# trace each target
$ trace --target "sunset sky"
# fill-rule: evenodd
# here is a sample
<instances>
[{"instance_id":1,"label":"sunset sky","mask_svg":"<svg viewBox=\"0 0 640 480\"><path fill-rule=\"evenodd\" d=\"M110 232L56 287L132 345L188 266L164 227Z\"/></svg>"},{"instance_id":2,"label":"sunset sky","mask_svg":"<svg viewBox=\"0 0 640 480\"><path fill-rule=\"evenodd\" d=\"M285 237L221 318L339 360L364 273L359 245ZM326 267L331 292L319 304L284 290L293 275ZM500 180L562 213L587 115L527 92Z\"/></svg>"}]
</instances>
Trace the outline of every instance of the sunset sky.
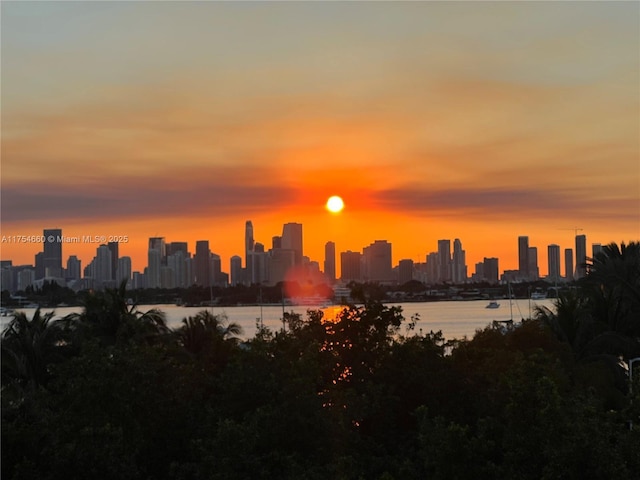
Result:
<instances>
[{"instance_id":1,"label":"sunset sky","mask_svg":"<svg viewBox=\"0 0 640 480\"><path fill-rule=\"evenodd\" d=\"M640 3L632 2L37 2L1 2L2 153L1 164L1 235L41 235L44 228L62 228L65 235L128 235L129 242L120 246L120 255L132 256L134 271L146 267L148 237L164 236L167 242L187 240L193 253L196 240L207 239L228 273L230 256L243 254L245 220L253 220L255 239L268 247L287 221L304 225L304 253L323 264L325 242L334 240L337 251L358 250L380 238L393 243L393 264L406 257L424 263L426 254L437 249L437 239L461 238L470 272L485 257L500 257L500 270L517 268L517 236L526 234L538 251L541 275L547 272L547 244L574 249L574 227L582 228L588 245L640 239ZM1 243L0 258L31 264L43 245ZM85 267L95 254L96 244L63 245L63 258L77 253ZM323 205L333 193L342 196L347 207L340 215L329 214Z\"/></svg>"}]
</instances>

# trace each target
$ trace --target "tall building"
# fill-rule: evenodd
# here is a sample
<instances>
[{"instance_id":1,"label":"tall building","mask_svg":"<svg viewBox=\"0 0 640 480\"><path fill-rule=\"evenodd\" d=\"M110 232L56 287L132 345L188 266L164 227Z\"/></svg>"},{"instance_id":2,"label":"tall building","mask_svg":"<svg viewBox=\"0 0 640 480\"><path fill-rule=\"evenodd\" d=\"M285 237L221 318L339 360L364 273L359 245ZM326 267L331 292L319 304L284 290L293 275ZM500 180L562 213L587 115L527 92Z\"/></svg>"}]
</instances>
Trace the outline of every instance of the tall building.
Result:
<instances>
[{"instance_id":1,"label":"tall building","mask_svg":"<svg viewBox=\"0 0 640 480\"><path fill-rule=\"evenodd\" d=\"M132 264L130 256L124 256L119 258L118 257L117 270L115 279L118 286L121 282L125 280L127 281L127 288L131 288L132 268Z\"/></svg>"},{"instance_id":2,"label":"tall building","mask_svg":"<svg viewBox=\"0 0 640 480\"><path fill-rule=\"evenodd\" d=\"M488 282L494 284L498 283L499 277L499 259L494 257L489 257L491 258L484 257L483 264L483 278Z\"/></svg>"},{"instance_id":3,"label":"tall building","mask_svg":"<svg viewBox=\"0 0 640 480\"><path fill-rule=\"evenodd\" d=\"M43 257L44 277L62 277L62 229L44 229L43 234L44 238L43 249Z\"/></svg>"},{"instance_id":4,"label":"tall building","mask_svg":"<svg viewBox=\"0 0 640 480\"><path fill-rule=\"evenodd\" d=\"M400 260L398 267L398 284L403 285L413 280L413 274L414 264L413 260L409 259Z\"/></svg>"},{"instance_id":5,"label":"tall building","mask_svg":"<svg viewBox=\"0 0 640 480\"><path fill-rule=\"evenodd\" d=\"M81 261L74 254L68 258L67 263L65 277L68 280L79 280L81 277Z\"/></svg>"},{"instance_id":6,"label":"tall building","mask_svg":"<svg viewBox=\"0 0 640 480\"><path fill-rule=\"evenodd\" d=\"M448 282L452 280L451 271L451 243L449 239L438 240L438 282L441 283Z\"/></svg>"},{"instance_id":7,"label":"tall building","mask_svg":"<svg viewBox=\"0 0 640 480\"><path fill-rule=\"evenodd\" d=\"M576 255L575 274L575 278L578 279L584 277L586 272L586 263L587 259L586 254L586 235L576 235L575 240Z\"/></svg>"},{"instance_id":8,"label":"tall building","mask_svg":"<svg viewBox=\"0 0 640 480\"><path fill-rule=\"evenodd\" d=\"M178 252L183 252L185 257L185 258L190 256L188 249L188 242L171 242L166 245L166 255L167 257L174 254Z\"/></svg>"},{"instance_id":9,"label":"tall building","mask_svg":"<svg viewBox=\"0 0 640 480\"><path fill-rule=\"evenodd\" d=\"M146 288L161 288L161 269L164 264L166 264L166 250L164 237L149 237L148 260L148 264L147 271L145 275Z\"/></svg>"},{"instance_id":10,"label":"tall building","mask_svg":"<svg viewBox=\"0 0 640 480\"><path fill-rule=\"evenodd\" d=\"M345 252L341 252L340 256L341 270L341 280L344 282L354 281L358 282L362 280L361 267L362 260L361 259L362 255L358 252L347 251Z\"/></svg>"},{"instance_id":11,"label":"tall building","mask_svg":"<svg viewBox=\"0 0 640 480\"><path fill-rule=\"evenodd\" d=\"M560 267L561 263L560 256L560 245L552 244L548 246L548 274L547 279L555 282L560 279Z\"/></svg>"},{"instance_id":12,"label":"tall building","mask_svg":"<svg viewBox=\"0 0 640 480\"><path fill-rule=\"evenodd\" d=\"M118 242L109 242L107 245L111 253L111 260L112 280L116 280L119 255L119 246Z\"/></svg>"},{"instance_id":13,"label":"tall building","mask_svg":"<svg viewBox=\"0 0 640 480\"><path fill-rule=\"evenodd\" d=\"M206 287L211 286L210 273L210 252L208 240L201 240L196 242L195 265L195 275L196 285Z\"/></svg>"},{"instance_id":14,"label":"tall building","mask_svg":"<svg viewBox=\"0 0 640 480\"><path fill-rule=\"evenodd\" d=\"M101 288L112 285L112 275L111 268L112 264L111 259L111 251L107 244L102 244L97 248L96 255L94 259L94 270L93 274L95 288Z\"/></svg>"},{"instance_id":15,"label":"tall building","mask_svg":"<svg viewBox=\"0 0 640 480\"><path fill-rule=\"evenodd\" d=\"M245 283L249 285L255 283L254 264L253 253L254 255L254 245L255 243L253 233L253 228L251 220L247 220L245 224Z\"/></svg>"},{"instance_id":16,"label":"tall building","mask_svg":"<svg viewBox=\"0 0 640 480\"><path fill-rule=\"evenodd\" d=\"M567 281L572 281L574 277L573 274L573 250L571 249L565 249L565 277Z\"/></svg>"},{"instance_id":17,"label":"tall building","mask_svg":"<svg viewBox=\"0 0 640 480\"><path fill-rule=\"evenodd\" d=\"M283 231L281 239L281 249L290 250L294 251L295 265L301 265L303 256L303 239L302 224L296 223L288 223L283 226Z\"/></svg>"},{"instance_id":18,"label":"tall building","mask_svg":"<svg viewBox=\"0 0 640 480\"><path fill-rule=\"evenodd\" d=\"M537 251L537 247L529 247L528 252L527 258L528 264L528 276L526 279L530 281L534 281L539 279L539 272Z\"/></svg>"},{"instance_id":19,"label":"tall building","mask_svg":"<svg viewBox=\"0 0 640 480\"><path fill-rule=\"evenodd\" d=\"M592 246L592 257L590 258L594 259L599 253L603 252L603 248L601 244L599 243L593 243Z\"/></svg>"},{"instance_id":20,"label":"tall building","mask_svg":"<svg viewBox=\"0 0 640 480\"><path fill-rule=\"evenodd\" d=\"M230 258L230 264L231 284L235 286L241 284L243 281L242 274L243 276L242 261L242 257L235 255Z\"/></svg>"},{"instance_id":21,"label":"tall building","mask_svg":"<svg viewBox=\"0 0 640 480\"><path fill-rule=\"evenodd\" d=\"M452 279L454 283L458 284L466 282L467 278L466 253L462 248L461 241L458 239L454 239L454 246L452 262Z\"/></svg>"},{"instance_id":22,"label":"tall building","mask_svg":"<svg viewBox=\"0 0 640 480\"><path fill-rule=\"evenodd\" d=\"M329 240L325 245L324 273L329 281L333 283L336 279L336 262L335 243Z\"/></svg>"},{"instance_id":23,"label":"tall building","mask_svg":"<svg viewBox=\"0 0 640 480\"><path fill-rule=\"evenodd\" d=\"M432 252L427 255L426 260L426 272L427 282L433 284L438 283L439 278L438 273L439 271L438 254L437 252Z\"/></svg>"},{"instance_id":24,"label":"tall building","mask_svg":"<svg viewBox=\"0 0 640 480\"><path fill-rule=\"evenodd\" d=\"M363 249L363 255L362 255L364 266L363 278L367 281L380 282L390 282L393 280L392 259L392 245L385 240L378 240Z\"/></svg>"},{"instance_id":25,"label":"tall building","mask_svg":"<svg viewBox=\"0 0 640 480\"><path fill-rule=\"evenodd\" d=\"M529 241L528 236L518 236L518 266L519 276L523 279L529 279L529 258L528 260L529 252Z\"/></svg>"}]
</instances>

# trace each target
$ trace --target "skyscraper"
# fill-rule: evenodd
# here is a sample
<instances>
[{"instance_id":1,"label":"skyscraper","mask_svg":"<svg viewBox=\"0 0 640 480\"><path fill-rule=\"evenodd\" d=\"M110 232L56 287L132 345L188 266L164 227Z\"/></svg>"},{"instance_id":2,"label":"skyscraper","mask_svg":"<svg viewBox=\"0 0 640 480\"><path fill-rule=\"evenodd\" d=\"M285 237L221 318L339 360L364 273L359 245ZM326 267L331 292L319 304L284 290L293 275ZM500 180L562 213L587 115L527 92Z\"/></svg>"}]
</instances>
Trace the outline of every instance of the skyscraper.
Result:
<instances>
[{"instance_id":1,"label":"skyscraper","mask_svg":"<svg viewBox=\"0 0 640 480\"><path fill-rule=\"evenodd\" d=\"M347 251L345 252L341 252L340 256L341 260L341 278L343 282L356 281L358 282L362 280L361 269L361 254L358 252Z\"/></svg>"},{"instance_id":2,"label":"skyscraper","mask_svg":"<svg viewBox=\"0 0 640 480\"><path fill-rule=\"evenodd\" d=\"M68 258L66 270L65 278L69 280L79 280L81 277L81 261L74 254Z\"/></svg>"},{"instance_id":3,"label":"skyscraper","mask_svg":"<svg viewBox=\"0 0 640 480\"><path fill-rule=\"evenodd\" d=\"M195 269L196 285L206 287L211 286L210 273L210 252L208 240L201 240L196 242L195 265Z\"/></svg>"},{"instance_id":4,"label":"skyscraper","mask_svg":"<svg viewBox=\"0 0 640 480\"><path fill-rule=\"evenodd\" d=\"M442 283L445 282L451 281L451 243L449 239L438 240L438 282Z\"/></svg>"},{"instance_id":5,"label":"skyscraper","mask_svg":"<svg viewBox=\"0 0 640 480\"><path fill-rule=\"evenodd\" d=\"M567 281L572 281L574 277L573 276L573 250L571 249L565 249L565 277Z\"/></svg>"},{"instance_id":6,"label":"skyscraper","mask_svg":"<svg viewBox=\"0 0 640 480\"><path fill-rule=\"evenodd\" d=\"M576 257L575 274L575 278L578 279L584 277L586 272L586 235L576 235L575 239Z\"/></svg>"},{"instance_id":7,"label":"skyscraper","mask_svg":"<svg viewBox=\"0 0 640 480\"><path fill-rule=\"evenodd\" d=\"M118 286L122 281L127 281L127 288L131 288L132 264L130 256L124 256L119 258L118 257L118 262L116 276L116 281Z\"/></svg>"},{"instance_id":8,"label":"skyscraper","mask_svg":"<svg viewBox=\"0 0 640 480\"><path fill-rule=\"evenodd\" d=\"M255 282L253 252L254 254L254 243L253 228L251 220L247 220L245 224L245 283L250 285Z\"/></svg>"},{"instance_id":9,"label":"skyscraper","mask_svg":"<svg viewBox=\"0 0 640 480\"><path fill-rule=\"evenodd\" d=\"M118 242L110 242L107 244L111 254L111 264L112 280L116 280L119 255L119 246Z\"/></svg>"},{"instance_id":10,"label":"skyscraper","mask_svg":"<svg viewBox=\"0 0 640 480\"><path fill-rule=\"evenodd\" d=\"M335 243L329 240L325 245L325 253L324 268L324 272L328 280L335 283L336 277L336 264Z\"/></svg>"},{"instance_id":11,"label":"skyscraper","mask_svg":"<svg viewBox=\"0 0 640 480\"><path fill-rule=\"evenodd\" d=\"M241 284L243 280L242 275L243 270L242 267L242 259L239 255L235 255L230 258L230 267L231 281L232 285L237 285Z\"/></svg>"},{"instance_id":12,"label":"skyscraper","mask_svg":"<svg viewBox=\"0 0 640 480\"><path fill-rule=\"evenodd\" d=\"M377 240L363 249L363 257L365 270L363 276L365 280L377 282L389 282L393 280L392 263L392 245L385 240Z\"/></svg>"},{"instance_id":13,"label":"skyscraper","mask_svg":"<svg viewBox=\"0 0 640 480\"><path fill-rule=\"evenodd\" d=\"M294 250L295 265L301 265L303 256L303 241L302 224L296 223L288 223L283 226L283 231L281 241L282 249Z\"/></svg>"},{"instance_id":14,"label":"skyscraper","mask_svg":"<svg viewBox=\"0 0 640 480\"><path fill-rule=\"evenodd\" d=\"M413 274L414 264L413 260L409 259L400 260L398 267L398 284L403 285L413 280Z\"/></svg>"},{"instance_id":15,"label":"skyscraper","mask_svg":"<svg viewBox=\"0 0 640 480\"><path fill-rule=\"evenodd\" d=\"M62 277L62 229L44 229L43 234L44 238L43 249L43 257L44 277Z\"/></svg>"},{"instance_id":16,"label":"skyscraper","mask_svg":"<svg viewBox=\"0 0 640 480\"><path fill-rule=\"evenodd\" d=\"M164 237L149 237L148 260L148 264L147 273L145 277L146 283L146 288L161 288L161 268L166 261L165 259L166 251Z\"/></svg>"},{"instance_id":17,"label":"skyscraper","mask_svg":"<svg viewBox=\"0 0 640 480\"><path fill-rule=\"evenodd\" d=\"M558 281L560 278L560 245L552 244L548 246L548 276L547 278L551 281Z\"/></svg>"},{"instance_id":18,"label":"skyscraper","mask_svg":"<svg viewBox=\"0 0 640 480\"><path fill-rule=\"evenodd\" d=\"M111 258L111 251L107 244L102 244L97 249L94 261L94 284L95 288L101 288L107 286L112 283L112 274L111 269L112 265Z\"/></svg>"},{"instance_id":19,"label":"skyscraper","mask_svg":"<svg viewBox=\"0 0 640 480\"><path fill-rule=\"evenodd\" d=\"M461 241L458 239L454 239L454 248L452 262L452 278L453 282L457 284L466 282L467 278L466 253L462 248Z\"/></svg>"},{"instance_id":20,"label":"skyscraper","mask_svg":"<svg viewBox=\"0 0 640 480\"><path fill-rule=\"evenodd\" d=\"M539 276L539 272L537 256L537 247L529 247L527 259L528 263L528 275L527 280L538 280Z\"/></svg>"},{"instance_id":21,"label":"skyscraper","mask_svg":"<svg viewBox=\"0 0 640 480\"><path fill-rule=\"evenodd\" d=\"M498 283L499 277L499 259L494 257L488 258L484 256L483 265L483 276L486 281L493 284Z\"/></svg>"},{"instance_id":22,"label":"skyscraper","mask_svg":"<svg viewBox=\"0 0 640 480\"><path fill-rule=\"evenodd\" d=\"M529 247L528 236L518 236L518 266L519 274L522 279L529 279Z\"/></svg>"}]
</instances>

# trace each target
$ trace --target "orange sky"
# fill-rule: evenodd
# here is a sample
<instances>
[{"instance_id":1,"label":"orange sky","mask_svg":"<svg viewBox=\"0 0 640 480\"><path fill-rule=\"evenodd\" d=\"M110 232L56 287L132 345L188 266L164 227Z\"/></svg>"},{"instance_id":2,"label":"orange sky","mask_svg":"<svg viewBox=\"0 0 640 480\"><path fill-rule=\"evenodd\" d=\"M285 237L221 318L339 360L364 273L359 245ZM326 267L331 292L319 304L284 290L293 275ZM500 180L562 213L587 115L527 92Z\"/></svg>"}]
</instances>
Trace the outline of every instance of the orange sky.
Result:
<instances>
[{"instance_id":1,"label":"orange sky","mask_svg":"<svg viewBox=\"0 0 640 480\"><path fill-rule=\"evenodd\" d=\"M1 235L41 235L43 228L62 228L65 235L128 235L119 254L132 256L134 271L145 268L148 237L164 236L167 241L188 241L193 252L196 240L207 239L228 272L229 257L243 252L245 220L252 220L256 239L268 246L287 221L304 224L304 253L322 264L325 241L336 241L337 251L358 250L379 238L393 242L393 264L406 257L421 262L441 238L461 238L470 272L483 257L499 256L501 270L517 268L517 236L527 234L538 251L541 274L546 274L546 247L552 243L573 249L573 227L582 228L589 244L640 239L640 5L636 3L538 2L262 3L196 2L2 2L2 96ZM4 241L0 256L17 264L30 263L42 246ZM98 245L64 245L63 256L78 254L86 266ZM344 196L346 207L342 215L327 214L323 204L332 193Z\"/></svg>"}]
</instances>

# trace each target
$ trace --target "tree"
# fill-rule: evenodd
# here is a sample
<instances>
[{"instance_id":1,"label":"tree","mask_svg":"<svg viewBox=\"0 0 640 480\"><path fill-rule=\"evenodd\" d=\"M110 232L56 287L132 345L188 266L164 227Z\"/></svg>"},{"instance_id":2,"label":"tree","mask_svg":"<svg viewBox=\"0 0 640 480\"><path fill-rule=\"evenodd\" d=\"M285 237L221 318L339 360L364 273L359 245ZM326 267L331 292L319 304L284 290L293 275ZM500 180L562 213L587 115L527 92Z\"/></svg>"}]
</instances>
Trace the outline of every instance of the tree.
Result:
<instances>
[{"instance_id":1,"label":"tree","mask_svg":"<svg viewBox=\"0 0 640 480\"><path fill-rule=\"evenodd\" d=\"M49 376L48 365L60 358L62 331L57 323L53 321L54 311L49 312L43 315L39 307L34 313L32 318L28 319L24 312L15 312L13 318L2 334L2 384L15 381L24 387L34 388L45 385Z\"/></svg>"},{"instance_id":2,"label":"tree","mask_svg":"<svg viewBox=\"0 0 640 480\"><path fill-rule=\"evenodd\" d=\"M128 303L126 295L126 279L118 288L108 289L101 292L89 292L82 301L83 311L79 314L71 314L65 318L65 326L67 331L76 341L80 342L87 338L97 338L102 345L114 345L118 343L153 343L163 336L169 333L164 314L161 310L154 309L144 312L139 311L136 305Z\"/></svg>"}]
</instances>

